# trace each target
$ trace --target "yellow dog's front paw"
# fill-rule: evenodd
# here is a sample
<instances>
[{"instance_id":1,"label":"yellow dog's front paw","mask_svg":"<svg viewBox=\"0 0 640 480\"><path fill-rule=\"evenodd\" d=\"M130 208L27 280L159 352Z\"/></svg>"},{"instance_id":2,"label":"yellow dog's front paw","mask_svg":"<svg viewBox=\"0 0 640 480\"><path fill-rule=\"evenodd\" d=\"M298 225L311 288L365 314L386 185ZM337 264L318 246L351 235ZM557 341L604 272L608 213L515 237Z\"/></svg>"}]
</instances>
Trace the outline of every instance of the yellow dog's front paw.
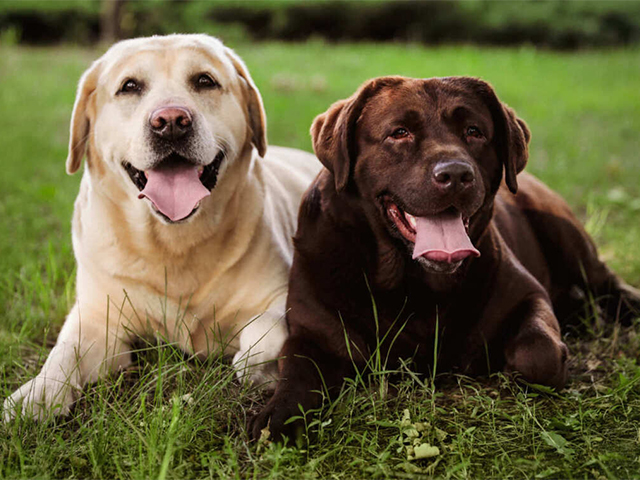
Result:
<instances>
[{"instance_id":1,"label":"yellow dog's front paw","mask_svg":"<svg viewBox=\"0 0 640 480\"><path fill-rule=\"evenodd\" d=\"M3 420L8 422L15 418L20 410L22 416L41 421L53 416L62 415L67 415L76 399L78 387L71 384L67 378L58 379L41 374L22 386L3 402Z\"/></svg>"},{"instance_id":2,"label":"yellow dog's front paw","mask_svg":"<svg viewBox=\"0 0 640 480\"><path fill-rule=\"evenodd\" d=\"M278 379L278 371L277 362L271 352L267 353L263 352L255 353L251 349L247 350L241 350L234 355L233 364L238 378L242 381L262 388L268 391L274 389Z\"/></svg>"}]
</instances>

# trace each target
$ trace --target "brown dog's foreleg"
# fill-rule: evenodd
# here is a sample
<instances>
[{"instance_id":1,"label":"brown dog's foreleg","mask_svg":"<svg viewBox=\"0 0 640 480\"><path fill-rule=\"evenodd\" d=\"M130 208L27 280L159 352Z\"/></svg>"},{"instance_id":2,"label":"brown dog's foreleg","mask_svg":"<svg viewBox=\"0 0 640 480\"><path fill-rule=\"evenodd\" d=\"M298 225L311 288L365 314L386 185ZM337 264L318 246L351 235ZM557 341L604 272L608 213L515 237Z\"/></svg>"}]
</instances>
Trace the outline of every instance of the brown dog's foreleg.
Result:
<instances>
[{"instance_id":1,"label":"brown dog's foreleg","mask_svg":"<svg viewBox=\"0 0 640 480\"><path fill-rule=\"evenodd\" d=\"M567 365L568 349L562 341L558 322L548 301L540 297L535 297L526 300L520 304L513 315L521 318L519 327L514 335L508 342L505 348L506 371L519 373L525 381L548 386L559 389L565 385L567 378Z\"/></svg>"},{"instance_id":2,"label":"brown dog's foreleg","mask_svg":"<svg viewBox=\"0 0 640 480\"><path fill-rule=\"evenodd\" d=\"M293 440L304 426L304 421L300 419L292 421L292 417L302 417L312 410L321 406L323 398L331 394L353 370L353 364L348 360L328 352L320 346L317 340L299 335L295 335L288 338L283 347L279 381L273 396L263 410L252 419L250 426L251 435L255 439L260 438L262 430L268 426L271 440L280 441L285 436Z\"/></svg>"}]
</instances>

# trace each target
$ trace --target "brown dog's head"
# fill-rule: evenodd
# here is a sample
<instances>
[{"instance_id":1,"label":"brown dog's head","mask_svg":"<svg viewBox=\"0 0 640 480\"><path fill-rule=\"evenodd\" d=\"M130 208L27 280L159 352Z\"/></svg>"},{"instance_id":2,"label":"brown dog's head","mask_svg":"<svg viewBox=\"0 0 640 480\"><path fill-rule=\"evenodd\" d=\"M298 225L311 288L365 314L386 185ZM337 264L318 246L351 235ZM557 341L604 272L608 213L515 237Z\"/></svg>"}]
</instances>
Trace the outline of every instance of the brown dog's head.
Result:
<instances>
[{"instance_id":1,"label":"brown dog's head","mask_svg":"<svg viewBox=\"0 0 640 480\"><path fill-rule=\"evenodd\" d=\"M530 135L526 124L508 107L499 101L491 86L484 81L466 77L415 79L399 77L383 77L366 82L351 98L336 103L327 111L316 118L311 129L315 154L334 176L336 191L361 198L369 220L406 245L413 257L430 272L454 273L467 257L480 255L473 243L486 227L490 216L493 200L504 175L507 186L514 194L517 190L516 176L526 165Z\"/></svg>"}]
</instances>

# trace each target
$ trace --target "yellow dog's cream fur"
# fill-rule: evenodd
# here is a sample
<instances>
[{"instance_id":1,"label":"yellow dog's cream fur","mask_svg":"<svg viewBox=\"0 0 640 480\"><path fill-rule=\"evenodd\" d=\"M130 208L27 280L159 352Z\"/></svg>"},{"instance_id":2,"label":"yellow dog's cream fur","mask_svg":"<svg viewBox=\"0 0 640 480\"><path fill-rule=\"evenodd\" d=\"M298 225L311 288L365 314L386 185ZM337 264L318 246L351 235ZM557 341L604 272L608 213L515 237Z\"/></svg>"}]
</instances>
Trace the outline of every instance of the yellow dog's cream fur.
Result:
<instances>
[{"instance_id":1,"label":"yellow dog's cream fur","mask_svg":"<svg viewBox=\"0 0 640 480\"><path fill-rule=\"evenodd\" d=\"M263 383L275 373L275 359L286 337L284 307L299 200L321 165L310 153L271 146L266 156L265 116L260 96L242 61L218 40L204 35L173 35L129 40L116 44L91 66L81 78L73 112L67 171L72 174L79 169L86 152L87 161L73 215L72 239L77 262L76 301L41 372L5 401L5 418L11 418L20 404L23 414L38 418L48 413L67 413L82 386L130 363L130 344L135 336L153 334L178 345L187 352L203 356L223 343L233 357L239 375ZM228 149L215 188L188 220L172 225L156 213L147 199L138 199L139 192L121 164L124 159L140 170L146 170L156 160L145 133L151 111L168 104L182 104L193 112L196 143L193 148L197 160L209 164L223 145ZM221 84L221 88L203 92L193 88L193 74L207 73ZM117 95L121 86L130 77L144 84L143 95Z\"/></svg>"}]
</instances>

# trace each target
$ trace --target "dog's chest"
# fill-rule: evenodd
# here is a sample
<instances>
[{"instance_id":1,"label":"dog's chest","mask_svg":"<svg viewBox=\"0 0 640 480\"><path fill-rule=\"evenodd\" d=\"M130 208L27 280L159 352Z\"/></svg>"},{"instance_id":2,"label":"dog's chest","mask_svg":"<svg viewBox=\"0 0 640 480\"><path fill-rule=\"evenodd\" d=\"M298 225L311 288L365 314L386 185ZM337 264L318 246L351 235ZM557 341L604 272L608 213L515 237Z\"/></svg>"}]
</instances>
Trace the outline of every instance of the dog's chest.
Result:
<instances>
[{"instance_id":1,"label":"dog's chest","mask_svg":"<svg viewBox=\"0 0 640 480\"><path fill-rule=\"evenodd\" d=\"M284 288L286 265L273 269L262 260L261 265L251 266L257 259L250 257L229 262L229 256L217 255L207 252L173 259L167 256L150 256L109 246L101 250L101 255L92 255L89 261L80 261L83 283L78 290L79 298L90 296L96 303L105 304L107 297L117 309L124 310L123 318L141 335L156 334L167 340L176 341L187 351L208 351L226 340L231 350L235 350L232 339L233 333L253 318L265 311L276 292ZM279 275L267 275L277 270Z\"/></svg>"},{"instance_id":2,"label":"dog's chest","mask_svg":"<svg viewBox=\"0 0 640 480\"><path fill-rule=\"evenodd\" d=\"M363 313L363 317L371 320L362 322L370 351L380 350L385 357L389 352L389 358L412 359L420 372L430 369L436 356L439 364L448 368L467 370L483 352L483 341L478 341L478 335L474 335L475 328L481 319L481 307L474 300L456 296L436 296L424 289L411 290L376 296L376 311L378 318L377 330L372 310Z\"/></svg>"}]
</instances>

